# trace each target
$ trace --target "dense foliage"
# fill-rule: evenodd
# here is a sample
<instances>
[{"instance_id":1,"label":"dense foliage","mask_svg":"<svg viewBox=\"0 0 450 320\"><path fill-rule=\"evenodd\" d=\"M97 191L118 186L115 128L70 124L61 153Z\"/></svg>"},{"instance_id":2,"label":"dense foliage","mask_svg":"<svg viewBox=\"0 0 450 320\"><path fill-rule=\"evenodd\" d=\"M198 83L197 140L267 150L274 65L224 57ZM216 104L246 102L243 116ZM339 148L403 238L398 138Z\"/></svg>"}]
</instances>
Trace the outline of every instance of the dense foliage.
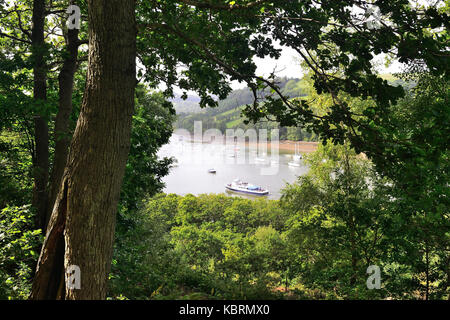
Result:
<instances>
[{"instance_id":1,"label":"dense foliage","mask_svg":"<svg viewBox=\"0 0 450 320\"><path fill-rule=\"evenodd\" d=\"M255 201L246 199L228 197L224 195L181 196L160 194L148 200L135 218L136 228L123 235L125 247L116 247L116 259L113 264L110 295L114 297L123 296L131 299L142 298L146 299L155 298L163 299L176 298L204 298L219 299L268 298L277 296L267 286L277 284L285 270L281 260L285 249L281 236L286 218L276 201L259 200Z\"/></svg>"},{"instance_id":2,"label":"dense foliage","mask_svg":"<svg viewBox=\"0 0 450 320\"><path fill-rule=\"evenodd\" d=\"M2 208L0 212L0 299L27 299L31 286L30 280L34 273L35 264L38 257L39 248L42 241L41 230L33 230L33 215L29 205L24 207L9 206Z\"/></svg>"}]
</instances>

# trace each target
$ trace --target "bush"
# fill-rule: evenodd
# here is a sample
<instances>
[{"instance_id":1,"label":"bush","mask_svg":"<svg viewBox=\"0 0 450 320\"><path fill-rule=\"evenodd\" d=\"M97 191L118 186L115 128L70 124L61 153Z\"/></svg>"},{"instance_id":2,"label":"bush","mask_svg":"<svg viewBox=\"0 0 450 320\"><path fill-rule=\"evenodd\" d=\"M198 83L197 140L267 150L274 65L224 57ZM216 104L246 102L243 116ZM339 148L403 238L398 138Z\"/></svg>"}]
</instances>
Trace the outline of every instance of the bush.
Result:
<instances>
[{"instance_id":1,"label":"bush","mask_svg":"<svg viewBox=\"0 0 450 320\"><path fill-rule=\"evenodd\" d=\"M41 229L33 230L33 216L29 205L20 207L6 207L0 211L0 299L26 299L30 292L32 279L39 254L37 251L40 247L42 242Z\"/></svg>"}]
</instances>

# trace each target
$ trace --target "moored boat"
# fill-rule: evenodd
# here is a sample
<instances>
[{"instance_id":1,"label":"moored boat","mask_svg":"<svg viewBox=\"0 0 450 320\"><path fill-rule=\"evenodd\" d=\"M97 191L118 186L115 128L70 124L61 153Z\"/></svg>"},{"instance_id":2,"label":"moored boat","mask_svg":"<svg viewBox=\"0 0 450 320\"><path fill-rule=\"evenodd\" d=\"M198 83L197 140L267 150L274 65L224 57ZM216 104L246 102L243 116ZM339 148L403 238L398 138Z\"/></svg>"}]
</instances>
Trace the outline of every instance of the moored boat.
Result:
<instances>
[{"instance_id":1,"label":"moored boat","mask_svg":"<svg viewBox=\"0 0 450 320\"><path fill-rule=\"evenodd\" d=\"M235 179L233 182L225 185L226 189L235 192L257 195L268 195L269 191L268 190L258 186L250 184L246 182L240 181L239 179Z\"/></svg>"},{"instance_id":2,"label":"moored boat","mask_svg":"<svg viewBox=\"0 0 450 320\"><path fill-rule=\"evenodd\" d=\"M295 146L295 155L294 153L293 158L294 162L297 162L304 158L303 157L300 153L300 148L296 143Z\"/></svg>"},{"instance_id":3,"label":"moored boat","mask_svg":"<svg viewBox=\"0 0 450 320\"><path fill-rule=\"evenodd\" d=\"M300 167L301 165L301 163L296 161L291 161L293 162L289 162L288 165L289 166L296 167Z\"/></svg>"}]
</instances>

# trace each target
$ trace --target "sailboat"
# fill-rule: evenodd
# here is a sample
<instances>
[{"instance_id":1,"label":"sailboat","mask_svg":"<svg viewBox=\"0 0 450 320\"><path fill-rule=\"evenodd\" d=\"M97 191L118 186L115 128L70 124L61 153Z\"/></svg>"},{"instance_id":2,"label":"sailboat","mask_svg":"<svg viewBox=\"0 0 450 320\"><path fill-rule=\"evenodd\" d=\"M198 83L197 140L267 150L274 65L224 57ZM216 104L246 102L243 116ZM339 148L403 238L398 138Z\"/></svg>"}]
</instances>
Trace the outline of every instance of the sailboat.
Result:
<instances>
[{"instance_id":1,"label":"sailboat","mask_svg":"<svg viewBox=\"0 0 450 320\"><path fill-rule=\"evenodd\" d=\"M289 162L288 164L289 166L300 167L301 165L300 160L303 158L299 151L297 147L298 147L298 143L296 143L295 146L295 154L293 156L293 161Z\"/></svg>"},{"instance_id":2,"label":"sailboat","mask_svg":"<svg viewBox=\"0 0 450 320\"><path fill-rule=\"evenodd\" d=\"M265 163L267 161L265 157L267 156L267 153L263 152L261 156L258 156L258 155L254 158L256 162L263 163Z\"/></svg>"}]
</instances>

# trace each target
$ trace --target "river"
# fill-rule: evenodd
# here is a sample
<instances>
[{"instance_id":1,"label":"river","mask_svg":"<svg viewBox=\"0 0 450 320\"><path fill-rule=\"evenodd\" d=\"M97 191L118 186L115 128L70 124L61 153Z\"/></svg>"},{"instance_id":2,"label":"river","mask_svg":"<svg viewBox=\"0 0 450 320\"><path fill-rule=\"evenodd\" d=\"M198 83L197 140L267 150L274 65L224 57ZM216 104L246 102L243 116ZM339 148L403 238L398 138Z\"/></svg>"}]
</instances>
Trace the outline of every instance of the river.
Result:
<instances>
[{"instance_id":1,"label":"river","mask_svg":"<svg viewBox=\"0 0 450 320\"><path fill-rule=\"evenodd\" d=\"M221 143L196 143L183 140L178 136L173 135L169 144L163 146L158 153L158 157L174 157L179 161L177 165L171 168L169 174L162 179L165 184L164 193L174 193L179 195L212 193L216 194L223 193L228 195L254 198L259 196L236 194L225 189L225 184L230 183L236 178L246 182L263 187L269 190L268 199L279 199L281 195L281 190L286 184L295 182L298 176L305 174L309 170L302 160L294 161L292 152L286 151L272 152L259 152L251 147ZM298 166L287 165L291 162L297 162ZM207 171L212 168L216 170L214 174Z\"/></svg>"}]
</instances>

